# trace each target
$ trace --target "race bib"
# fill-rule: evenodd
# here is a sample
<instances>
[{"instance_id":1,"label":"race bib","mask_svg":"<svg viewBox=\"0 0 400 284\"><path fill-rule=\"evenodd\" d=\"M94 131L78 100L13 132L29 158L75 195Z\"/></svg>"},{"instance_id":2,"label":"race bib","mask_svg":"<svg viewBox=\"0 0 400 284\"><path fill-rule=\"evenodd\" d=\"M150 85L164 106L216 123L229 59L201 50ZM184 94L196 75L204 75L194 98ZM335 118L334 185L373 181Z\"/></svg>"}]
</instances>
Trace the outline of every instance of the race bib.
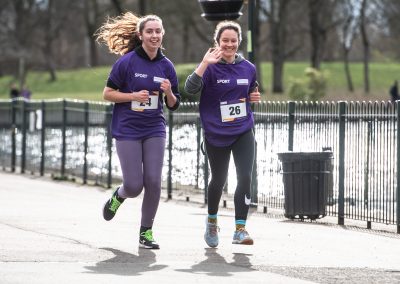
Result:
<instances>
[{"instance_id":1,"label":"race bib","mask_svg":"<svg viewBox=\"0 0 400 284\"><path fill-rule=\"evenodd\" d=\"M246 99L241 99L239 100L233 101L229 101L221 102L220 105L221 114L222 122L231 122L240 118L245 117L247 116L246 101Z\"/></svg>"},{"instance_id":2,"label":"race bib","mask_svg":"<svg viewBox=\"0 0 400 284\"><path fill-rule=\"evenodd\" d=\"M149 99L147 103L143 103L136 101L132 101L131 104L131 108L133 111L137 111L142 112L145 110L153 110L158 109L159 97L158 91L153 91L151 95L149 95Z\"/></svg>"}]
</instances>

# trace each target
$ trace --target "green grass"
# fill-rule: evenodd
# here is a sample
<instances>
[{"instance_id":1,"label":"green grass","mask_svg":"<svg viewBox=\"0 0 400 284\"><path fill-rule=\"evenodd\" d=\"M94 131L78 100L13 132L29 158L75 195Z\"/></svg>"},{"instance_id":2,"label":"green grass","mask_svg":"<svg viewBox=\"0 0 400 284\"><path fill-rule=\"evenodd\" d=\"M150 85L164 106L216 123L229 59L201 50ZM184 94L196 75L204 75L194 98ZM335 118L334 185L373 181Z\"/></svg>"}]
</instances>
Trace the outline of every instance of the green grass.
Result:
<instances>
[{"instance_id":1,"label":"green grass","mask_svg":"<svg viewBox=\"0 0 400 284\"><path fill-rule=\"evenodd\" d=\"M27 83L32 92L32 99L66 98L88 100L102 100L102 92L111 67L110 66L56 72L57 74L57 82L49 82L49 75L45 72L31 72L28 74ZM321 69L328 73L328 92L324 100L386 100L389 98L388 89L395 79L400 79L400 64L396 63L370 63L370 86L371 90L369 94L364 94L363 89L363 67L362 63L352 63L350 67L354 86L357 90L353 93L347 92L346 81L344 74L343 63L337 62L332 63L324 63ZM263 94L263 100L286 100L289 98L284 94L271 94L271 63L262 63L262 80L265 90ZM305 68L310 65L305 62L296 63L290 62L285 64L284 75L284 85L287 89L291 78L296 78L303 77ZM177 71L181 87L183 86L184 80L189 73L195 68L196 64L182 64L176 66ZM13 78L9 76L0 77L0 99L8 99L8 87Z\"/></svg>"}]
</instances>

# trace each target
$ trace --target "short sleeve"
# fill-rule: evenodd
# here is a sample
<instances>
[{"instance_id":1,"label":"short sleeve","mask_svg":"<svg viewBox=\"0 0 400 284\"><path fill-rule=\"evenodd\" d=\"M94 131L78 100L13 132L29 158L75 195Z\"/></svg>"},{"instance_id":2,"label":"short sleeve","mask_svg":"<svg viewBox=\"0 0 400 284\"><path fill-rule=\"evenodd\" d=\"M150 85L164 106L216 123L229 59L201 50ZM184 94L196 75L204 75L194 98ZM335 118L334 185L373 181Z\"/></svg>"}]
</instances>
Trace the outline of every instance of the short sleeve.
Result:
<instances>
[{"instance_id":1,"label":"short sleeve","mask_svg":"<svg viewBox=\"0 0 400 284\"><path fill-rule=\"evenodd\" d=\"M128 54L127 54L118 59L113 66L111 71L109 75L109 80L111 80L118 88L118 89L122 88L124 84L126 81L128 65L129 65L129 59Z\"/></svg>"}]
</instances>

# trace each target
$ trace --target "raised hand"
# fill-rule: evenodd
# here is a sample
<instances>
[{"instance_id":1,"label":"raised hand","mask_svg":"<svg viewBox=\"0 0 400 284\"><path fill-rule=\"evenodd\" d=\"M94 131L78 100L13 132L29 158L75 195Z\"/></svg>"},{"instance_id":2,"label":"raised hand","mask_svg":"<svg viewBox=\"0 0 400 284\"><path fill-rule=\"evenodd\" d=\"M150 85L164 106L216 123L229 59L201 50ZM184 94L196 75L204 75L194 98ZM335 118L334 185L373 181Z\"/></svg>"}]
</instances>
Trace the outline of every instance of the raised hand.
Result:
<instances>
[{"instance_id":1,"label":"raised hand","mask_svg":"<svg viewBox=\"0 0 400 284\"><path fill-rule=\"evenodd\" d=\"M212 48L208 49L208 50L204 56L202 62L209 64L214 64L218 62L221 58L222 54L220 47L215 47L217 48Z\"/></svg>"}]
</instances>

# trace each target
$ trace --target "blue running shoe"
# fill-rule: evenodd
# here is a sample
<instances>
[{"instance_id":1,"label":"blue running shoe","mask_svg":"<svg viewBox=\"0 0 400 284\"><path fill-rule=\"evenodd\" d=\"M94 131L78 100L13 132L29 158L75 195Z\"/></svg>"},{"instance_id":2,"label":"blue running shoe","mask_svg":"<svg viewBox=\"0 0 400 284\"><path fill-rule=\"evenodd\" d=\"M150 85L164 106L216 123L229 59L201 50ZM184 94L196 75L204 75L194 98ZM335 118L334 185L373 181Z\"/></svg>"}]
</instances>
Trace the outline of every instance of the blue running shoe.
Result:
<instances>
[{"instance_id":1,"label":"blue running shoe","mask_svg":"<svg viewBox=\"0 0 400 284\"><path fill-rule=\"evenodd\" d=\"M240 229L235 231L233 236L233 240L232 243L234 244L253 245L253 240L249 235L245 228L240 228Z\"/></svg>"},{"instance_id":2,"label":"blue running shoe","mask_svg":"<svg viewBox=\"0 0 400 284\"><path fill-rule=\"evenodd\" d=\"M214 223L208 222L208 217L206 220L206 231L204 235L204 237L205 241L209 247L217 247L219 242L218 233L219 232L219 228L217 225L217 223Z\"/></svg>"}]
</instances>

